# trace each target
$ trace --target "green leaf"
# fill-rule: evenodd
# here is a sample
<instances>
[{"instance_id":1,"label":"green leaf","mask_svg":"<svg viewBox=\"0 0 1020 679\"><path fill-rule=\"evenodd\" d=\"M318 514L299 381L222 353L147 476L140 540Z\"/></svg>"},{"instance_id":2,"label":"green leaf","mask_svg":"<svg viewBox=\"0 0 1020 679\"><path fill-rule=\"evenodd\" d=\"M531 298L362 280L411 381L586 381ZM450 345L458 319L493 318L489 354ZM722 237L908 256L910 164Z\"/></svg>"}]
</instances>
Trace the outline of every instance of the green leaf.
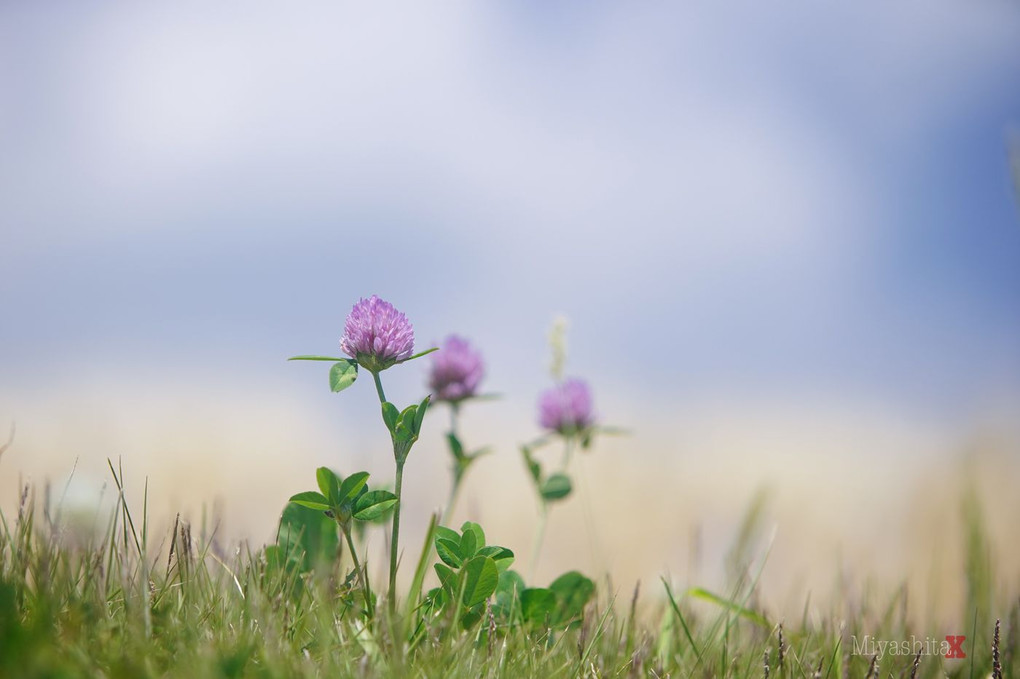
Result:
<instances>
[{"instance_id":1,"label":"green leaf","mask_svg":"<svg viewBox=\"0 0 1020 679\"><path fill-rule=\"evenodd\" d=\"M571 493L572 485L570 478L561 473L557 473L550 476L541 487L541 495L545 501L553 501L562 499L566 497Z\"/></svg>"},{"instance_id":2,"label":"green leaf","mask_svg":"<svg viewBox=\"0 0 1020 679\"><path fill-rule=\"evenodd\" d=\"M548 588L558 596L558 607L556 621L559 624L567 623L581 616L585 606L594 594L595 586L593 582L582 574L576 571L570 571L560 576Z\"/></svg>"},{"instance_id":3,"label":"green leaf","mask_svg":"<svg viewBox=\"0 0 1020 679\"><path fill-rule=\"evenodd\" d=\"M460 568L463 562L463 557L461 556L459 543L444 537L436 537L436 547L437 553L441 560L447 564L455 568Z\"/></svg>"},{"instance_id":4,"label":"green leaf","mask_svg":"<svg viewBox=\"0 0 1020 679\"><path fill-rule=\"evenodd\" d=\"M358 363L352 359L346 359L336 363L331 367L329 375L330 387L333 392L340 392L352 385L358 377Z\"/></svg>"},{"instance_id":5,"label":"green leaf","mask_svg":"<svg viewBox=\"0 0 1020 679\"><path fill-rule=\"evenodd\" d=\"M399 417L399 412L393 404L387 401L381 404L382 410L382 416L385 423L390 432L393 433Z\"/></svg>"},{"instance_id":6,"label":"green leaf","mask_svg":"<svg viewBox=\"0 0 1020 679\"><path fill-rule=\"evenodd\" d=\"M322 511L330 510L330 504L326 497L319 493L312 491L308 491L293 495L289 501L307 508Z\"/></svg>"},{"instance_id":7,"label":"green leaf","mask_svg":"<svg viewBox=\"0 0 1020 679\"><path fill-rule=\"evenodd\" d=\"M368 492L360 496L355 505L354 518L361 520L372 520L383 514L397 503L397 499L395 495L385 490L377 490Z\"/></svg>"},{"instance_id":8,"label":"green leaf","mask_svg":"<svg viewBox=\"0 0 1020 679\"><path fill-rule=\"evenodd\" d=\"M440 582L442 588L448 591L452 591L457 581L457 574L448 566L441 563L435 563L434 567Z\"/></svg>"},{"instance_id":9,"label":"green leaf","mask_svg":"<svg viewBox=\"0 0 1020 679\"><path fill-rule=\"evenodd\" d=\"M416 417L417 405L410 405L401 412L394 430L394 437L399 441L407 441L415 437L414 424Z\"/></svg>"},{"instance_id":10,"label":"green leaf","mask_svg":"<svg viewBox=\"0 0 1020 679\"><path fill-rule=\"evenodd\" d=\"M430 589L425 595L421 607L428 617L435 614L446 605L447 599L447 592L441 587Z\"/></svg>"},{"instance_id":11,"label":"green leaf","mask_svg":"<svg viewBox=\"0 0 1020 679\"><path fill-rule=\"evenodd\" d=\"M369 473L365 472L357 472L347 477L340 485L337 495L338 504L346 502L349 499L355 498L358 492L364 488L369 477Z\"/></svg>"},{"instance_id":12,"label":"green leaf","mask_svg":"<svg viewBox=\"0 0 1020 679\"><path fill-rule=\"evenodd\" d=\"M333 357L317 355L301 355L299 356L294 356L287 359L289 361L301 360L310 361L347 361L352 359L341 357Z\"/></svg>"},{"instance_id":13,"label":"green leaf","mask_svg":"<svg viewBox=\"0 0 1020 679\"><path fill-rule=\"evenodd\" d=\"M430 403L431 396L429 395L424 398L417 408L413 425L414 436L418 436L420 432L424 417Z\"/></svg>"},{"instance_id":14,"label":"green leaf","mask_svg":"<svg viewBox=\"0 0 1020 679\"><path fill-rule=\"evenodd\" d=\"M459 552L463 559L469 559L475 555L477 551L477 538L475 533L468 530L465 530L459 542Z\"/></svg>"},{"instance_id":15,"label":"green leaf","mask_svg":"<svg viewBox=\"0 0 1020 679\"><path fill-rule=\"evenodd\" d=\"M278 533L277 542L287 560L297 560L302 572L309 572L317 565L329 563L336 558L339 541L336 522L326 517L321 510L293 502L285 507L282 513Z\"/></svg>"},{"instance_id":16,"label":"green leaf","mask_svg":"<svg viewBox=\"0 0 1020 679\"><path fill-rule=\"evenodd\" d=\"M476 554L492 557L501 573L505 571L514 562L514 553L508 548L497 546L485 546L478 550Z\"/></svg>"},{"instance_id":17,"label":"green leaf","mask_svg":"<svg viewBox=\"0 0 1020 679\"><path fill-rule=\"evenodd\" d=\"M495 592L499 577L499 572L492 558L485 556L476 556L465 563L462 569L465 577L463 593L463 604L469 608L485 601Z\"/></svg>"},{"instance_id":18,"label":"green leaf","mask_svg":"<svg viewBox=\"0 0 1020 679\"><path fill-rule=\"evenodd\" d=\"M515 596L519 597L526 587L523 577L517 572L513 570L507 570L500 574L497 591L513 594Z\"/></svg>"},{"instance_id":19,"label":"green leaf","mask_svg":"<svg viewBox=\"0 0 1020 679\"><path fill-rule=\"evenodd\" d=\"M469 553L464 550L464 542L461 538L462 553L466 559L476 553L478 549L485 546L485 535L481 526L474 522L466 521L461 527L462 534L466 536L467 533L472 533L474 537L473 549Z\"/></svg>"},{"instance_id":20,"label":"green leaf","mask_svg":"<svg viewBox=\"0 0 1020 679\"><path fill-rule=\"evenodd\" d=\"M465 612L460 618L460 622L461 626L464 630L468 630L480 621L484 612L481 606L476 607L478 608Z\"/></svg>"},{"instance_id":21,"label":"green leaf","mask_svg":"<svg viewBox=\"0 0 1020 679\"><path fill-rule=\"evenodd\" d=\"M770 624L764 616L759 613L744 607L732 601L699 587L687 589L686 594L690 596L714 603L729 610L742 617L764 628L771 628Z\"/></svg>"},{"instance_id":22,"label":"green leaf","mask_svg":"<svg viewBox=\"0 0 1020 679\"><path fill-rule=\"evenodd\" d=\"M463 446L459 439L452 431L447 434L447 439L449 444L450 450L455 459L460 460L465 458Z\"/></svg>"},{"instance_id":23,"label":"green leaf","mask_svg":"<svg viewBox=\"0 0 1020 679\"><path fill-rule=\"evenodd\" d=\"M522 446L521 449L522 453L529 471L535 483L538 484L541 480L541 466L533 457L531 448L527 446Z\"/></svg>"},{"instance_id":24,"label":"green leaf","mask_svg":"<svg viewBox=\"0 0 1020 679\"><path fill-rule=\"evenodd\" d=\"M455 544L459 545L460 535L458 532L450 528L443 526L436 526L436 539L443 538L451 541Z\"/></svg>"},{"instance_id":25,"label":"green leaf","mask_svg":"<svg viewBox=\"0 0 1020 679\"><path fill-rule=\"evenodd\" d=\"M439 350L439 347L434 347L418 353L411 356L406 359L397 362L398 364L410 361L424 356Z\"/></svg>"},{"instance_id":26,"label":"green leaf","mask_svg":"<svg viewBox=\"0 0 1020 679\"><path fill-rule=\"evenodd\" d=\"M495 596L494 613L510 620L519 604L520 596L526 587L523 579L516 571L506 570L500 573Z\"/></svg>"},{"instance_id":27,"label":"green leaf","mask_svg":"<svg viewBox=\"0 0 1020 679\"><path fill-rule=\"evenodd\" d=\"M335 505L339 504L339 489L341 481L333 471L326 467L319 467L316 472L317 483L323 496L325 496L331 505Z\"/></svg>"},{"instance_id":28,"label":"green leaf","mask_svg":"<svg viewBox=\"0 0 1020 679\"><path fill-rule=\"evenodd\" d=\"M520 594L523 618L529 623L538 624L545 624L551 621L557 605L557 598L554 592L545 588L527 588Z\"/></svg>"}]
</instances>

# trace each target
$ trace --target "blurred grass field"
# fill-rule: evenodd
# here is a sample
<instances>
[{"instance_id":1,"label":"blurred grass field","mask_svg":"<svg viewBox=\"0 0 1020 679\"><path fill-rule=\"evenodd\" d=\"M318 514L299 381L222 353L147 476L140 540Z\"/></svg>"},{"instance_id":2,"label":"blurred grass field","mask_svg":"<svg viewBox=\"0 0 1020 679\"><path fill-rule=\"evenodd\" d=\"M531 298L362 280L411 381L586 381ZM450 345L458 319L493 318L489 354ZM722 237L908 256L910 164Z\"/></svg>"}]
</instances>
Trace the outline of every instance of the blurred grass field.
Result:
<instances>
[{"instance_id":1,"label":"blurred grass field","mask_svg":"<svg viewBox=\"0 0 1020 679\"><path fill-rule=\"evenodd\" d=\"M506 653L523 655L496 665L467 638L423 655L419 674L431 677L452 662L455 676L557 676L625 674L638 656L644 677L655 668L676 676L724 674L723 665L696 664L669 611L663 577L692 617L699 640L726 659L729 676L760 676L766 648L775 656L776 624L784 621L790 643L801 645L798 676L812 676L810 666L821 660L830 674L849 661L853 676L864 676L867 663L834 647L849 632L892 640L979 633L976 649L988 648L993 621L1015 615L1020 557L1013 520L1020 512L1016 431L991 417L964 437L935 426L854 411L773 407L768 409L690 410L680 416L651 418L671 427L603 438L592 452L577 458L575 497L554 509L535 582L544 583L565 570L579 569L599 582L599 607L612 631L593 648L595 670L573 666L574 638L548 646L523 637L509 640ZM272 676L323 672L400 674L407 668L356 649L332 649L321 627L329 627L328 589L312 589L298 627L269 640L262 625L283 612L259 579L259 549L271 540L288 495L303 489L316 464L369 469L378 484L390 478L386 441L352 439L365 450L359 455L336 454L352 444L298 410L263 407L239 397L230 406L170 409L142 401L115 418L85 409L20 409L27 414L0 462L0 505L5 515L4 579L18 606L15 618L26 625L46 613L36 641L75 674L212 676L235 661L246 674ZM471 442L503 441L470 472L452 526L471 518L526 563L538 512L512 434L493 435L502 425L483 410L465 424ZM171 526L178 512L193 528L202 587L188 597L206 602L200 607L176 606L163 637L140 633L141 615L130 603L140 575L128 535L109 543L109 517L118 502L106 456L123 465L128 503L137 516L145 504L149 576L158 593L198 586L166 579ZM446 453L441 445L442 417L435 417L409 463L404 512L405 562L415 559L429 515L446 500ZM729 644L719 645L719 606L682 594L693 588L747 599L746 604L770 623L768 629L740 621ZM368 534L368 564L376 582L383 582L385 537L381 530ZM35 533L18 537L17 519L26 482L35 500ZM100 557L123 570L101 588L88 586ZM733 588L754 568L754 591ZM637 586L636 623L629 622L628 606ZM934 676L939 663L924 661L920 676ZM168 663L182 653L187 659L183 674ZM906 667L911 660L897 658L881 667ZM945 661L950 674L962 672L960 661ZM233 601L238 586L253 595ZM319 650L304 652L313 638Z\"/></svg>"},{"instance_id":2,"label":"blurred grass field","mask_svg":"<svg viewBox=\"0 0 1020 679\"><path fill-rule=\"evenodd\" d=\"M953 503L950 522L940 528L945 549L927 573L902 577L895 587L872 586L867 563L832 568L818 550L803 547L805 581L785 601L794 608L777 607L775 587L763 574L788 568L792 558L783 555L775 515L767 493L758 494L745 510L727 544L717 583L702 588L695 569L681 577L667 572L622 588L616 567L595 573L599 593L576 624L564 630L479 625L466 632L438 625L412 646L399 632L401 622L416 615L407 602L397 618L366 624L343 605L344 566L314 571L292 597L293 576L269 568L259 545L237 543L203 526L175 524L172 532L158 529L147 511L152 487L143 489L142 504L132 506L129 487L87 533L37 488L25 486L14 511L3 513L0 537L0 676L217 677L246 676L483 676L487 677L646 676L818 677L839 676L1010 676L1019 666L1016 654L1020 605L1015 573L997 531L1001 526L987 502L995 493L973 485L983 464L972 458L964 480L953 489L928 487ZM945 659L940 643L948 635L965 635L965 659ZM658 538L649 523L632 518L629 529L651 543ZM909 653L876 652L874 642L913 644ZM813 577L830 583L825 591L802 591ZM111 488L127 480L113 463ZM1002 620L1000 638L992 651L996 620ZM558 518L564 525L575 519L566 510Z\"/></svg>"}]
</instances>

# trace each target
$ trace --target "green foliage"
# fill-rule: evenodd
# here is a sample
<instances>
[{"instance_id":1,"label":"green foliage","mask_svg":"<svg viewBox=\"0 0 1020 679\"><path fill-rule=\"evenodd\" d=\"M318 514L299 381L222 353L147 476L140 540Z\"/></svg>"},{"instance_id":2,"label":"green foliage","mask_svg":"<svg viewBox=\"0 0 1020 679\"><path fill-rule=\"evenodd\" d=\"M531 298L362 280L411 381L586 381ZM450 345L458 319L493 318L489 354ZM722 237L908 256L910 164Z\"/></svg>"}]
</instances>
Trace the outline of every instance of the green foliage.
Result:
<instances>
[{"instance_id":1,"label":"green foliage","mask_svg":"<svg viewBox=\"0 0 1020 679\"><path fill-rule=\"evenodd\" d=\"M317 483L322 495L327 498L327 503L332 506L339 502L339 495L340 479L333 471L326 467L319 467L316 471L316 477Z\"/></svg>"},{"instance_id":2,"label":"green foliage","mask_svg":"<svg viewBox=\"0 0 1020 679\"><path fill-rule=\"evenodd\" d=\"M454 484L458 485L469 468L481 457L491 452L490 448L482 448L471 452L467 452L458 436L453 432L448 432L446 435L448 445L453 461L453 468Z\"/></svg>"},{"instance_id":3,"label":"green foliage","mask_svg":"<svg viewBox=\"0 0 1020 679\"><path fill-rule=\"evenodd\" d=\"M415 360L439 350L439 347L433 347L415 354L405 359L396 363L405 363L409 361Z\"/></svg>"},{"instance_id":4,"label":"green foliage","mask_svg":"<svg viewBox=\"0 0 1020 679\"><path fill-rule=\"evenodd\" d=\"M513 561L513 552L507 548L486 544L485 533L479 524L470 521L463 524L460 533L444 526L435 527L434 545L441 562L433 565L441 586L433 590L427 595L426 610L433 617L447 610L453 610L463 626L469 626L480 620L483 605L495 594L501 575Z\"/></svg>"},{"instance_id":5,"label":"green foliage","mask_svg":"<svg viewBox=\"0 0 1020 679\"><path fill-rule=\"evenodd\" d=\"M554 501L566 498L572 492L572 484L570 478L561 473L557 473L550 476L542 483L540 491L542 498L546 501Z\"/></svg>"},{"instance_id":6,"label":"green foliage","mask_svg":"<svg viewBox=\"0 0 1020 679\"><path fill-rule=\"evenodd\" d=\"M530 624L550 625L552 617L557 605L557 599L555 593L545 588L528 588L521 592L521 607L524 620Z\"/></svg>"},{"instance_id":7,"label":"green foliage","mask_svg":"<svg viewBox=\"0 0 1020 679\"><path fill-rule=\"evenodd\" d=\"M427 395L419 404L406 407L403 411L398 412L396 406L386 400L381 403L381 407L383 420L390 433L393 444L394 452L398 465L402 465L410 449L418 439L425 415L428 409L431 397Z\"/></svg>"},{"instance_id":8,"label":"green foliage","mask_svg":"<svg viewBox=\"0 0 1020 679\"><path fill-rule=\"evenodd\" d=\"M105 530L94 536L75 534L46 515L38 519L27 493L15 520L0 513L0 677L292 677L315 676L574 677L646 676L735 677L914 676L913 655L885 654L878 674L870 671L871 656L853 650L854 639L905 640L914 635L965 633L967 660L920 655L916 677L992 675L992 620L1003 619L998 676L1017 676L1020 669L1017 635L1020 607L1014 582L996 578L993 539L985 527L979 495L972 491L964 496L961 577L969 586L966 607L944 628L942 620L911 621L905 587L889 598L861 594L854 584L839 592L832 607L801 622L776 627L759 602L758 585L765 559L753 549L763 504L752 502L731 554L739 565L725 594L690 586L677 595L664 578L665 594L638 605L636 592L628 613L619 611L615 592L598 590L590 579L572 570L545 587L529 587L512 568L513 552L488 542L481 525L466 521L458 531L430 522L426 544L441 555L435 569L439 585L422 600L419 595L432 549L423 550L408 598L390 615L376 604L363 569L339 572L337 527L359 523L358 512L393 505L397 498L387 491L367 489L367 473L342 478L326 468L316 473L319 490L298 494L282 513L277 542L261 551L225 548L208 538L195 538L185 521L176 522L166 539L152 541L145 510L133 515L124 499L123 476L110 465L119 494Z\"/></svg>"},{"instance_id":9,"label":"green foliage","mask_svg":"<svg viewBox=\"0 0 1020 679\"><path fill-rule=\"evenodd\" d=\"M384 400L381 405L382 415L384 422L388 429L392 434L400 417L400 413L394 404Z\"/></svg>"},{"instance_id":10,"label":"green foliage","mask_svg":"<svg viewBox=\"0 0 1020 679\"><path fill-rule=\"evenodd\" d=\"M573 488L571 480L564 472L557 472L546 476L543 472L542 465L534 455L534 448L546 442L544 439L529 445L521 446L521 452L527 469L540 499L543 504L565 500L571 493Z\"/></svg>"},{"instance_id":11,"label":"green foliage","mask_svg":"<svg viewBox=\"0 0 1020 679\"><path fill-rule=\"evenodd\" d=\"M397 502L396 496L388 491L382 490L364 492L356 500L353 518L363 521L372 521L386 515L389 510L392 509Z\"/></svg>"},{"instance_id":12,"label":"green foliage","mask_svg":"<svg viewBox=\"0 0 1020 679\"><path fill-rule=\"evenodd\" d=\"M358 364L354 359L343 357L336 357L317 355L302 355L288 358L289 361L299 360L304 361L321 361L334 362L330 369L329 376L330 391L339 392L349 387L356 381L358 374Z\"/></svg>"},{"instance_id":13,"label":"green foliage","mask_svg":"<svg viewBox=\"0 0 1020 679\"><path fill-rule=\"evenodd\" d=\"M559 576L548 588L526 588L521 591L521 611L524 621L530 625L548 628L562 628L581 619L585 607L595 595L595 584L589 579L575 570Z\"/></svg>"},{"instance_id":14,"label":"green foliage","mask_svg":"<svg viewBox=\"0 0 1020 679\"><path fill-rule=\"evenodd\" d=\"M369 474L366 472L356 472L345 479L340 483L337 498L338 503L342 504L352 500L365 488Z\"/></svg>"},{"instance_id":15,"label":"green foliage","mask_svg":"<svg viewBox=\"0 0 1020 679\"><path fill-rule=\"evenodd\" d=\"M495 592L499 576L498 568L491 557L479 555L473 557L464 563L461 571L463 576L463 587L460 595L463 605L469 609L484 602Z\"/></svg>"},{"instance_id":16,"label":"green foliage","mask_svg":"<svg viewBox=\"0 0 1020 679\"><path fill-rule=\"evenodd\" d=\"M485 600L478 598L491 587L493 554L474 528L435 530L460 549L475 548L463 568L444 566L449 590L465 597L458 612L450 600L430 609L413 596L396 618L418 620L406 630L382 616L373 620L354 615L361 601L355 577L311 577L285 567L288 558L278 544L262 553L219 548L192 535L184 525L146 547L144 523L132 524L121 502L97 538L68 540L62 528L37 521L29 502L19 518L0 516L0 677L190 677L209 679L228 677L398 676L493 677L722 677L746 679L763 676L762 659L768 651L772 677L865 677L871 657L853 654L851 638L901 639L912 633L922 638L928 627L905 627L899 616L886 617L883 611L907 605L900 595L890 599L844 592L848 603L821 612L817 622L788 622L783 631L784 666L778 666L778 628L760 624L769 617L752 601L753 579L725 594L707 596L693 589L647 596L637 615L619 610L613 592L588 593L590 579L568 572L544 588L528 588L515 570L498 568L494 593ZM990 675L991 645L971 645L971 627L952 628L944 632L967 634L966 661L923 656L917 677ZM1003 619L1003 676L1019 676L1020 662L1010 635L1020 611L1015 593L990 580L987 587L991 616ZM881 676L910 676L913 657L887 655L880 660ZM961 578L985 579L990 563L960 554ZM322 512L293 504L288 510L325 523ZM989 558L991 540L983 530L980 553ZM458 583L459 571L476 571L471 582ZM283 561L275 569L268 554L275 547ZM303 537L306 532L281 526L281 534ZM969 521L977 521L973 505L965 511ZM978 632L990 639L992 627Z\"/></svg>"},{"instance_id":17,"label":"green foliage","mask_svg":"<svg viewBox=\"0 0 1020 679\"><path fill-rule=\"evenodd\" d=\"M322 511L292 502L285 507L281 516L276 545L280 552L277 558L282 558L284 562L294 562L299 564L300 572L308 572L319 566L329 564L336 558L339 542L335 522L324 515Z\"/></svg>"},{"instance_id":18,"label":"green foliage","mask_svg":"<svg viewBox=\"0 0 1020 679\"><path fill-rule=\"evenodd\" d=\"M329 380L331 391L338 393L349 387L354 383L358 376L358 363L352 359L347 359L335 363L331 368L329 374Z\"/></svg>"},{"instance_id":19,"label":"green foliage","mask_svg":"<svg viewBox=\"0 0 1020 679\"><path fill-rule=\"evenodd\" d=\"M526 588L525 582L522 576L512 569L505 569L500 574L495 594L495 602L493 606L493 612L503 621L515 621L521 619L521 597Z\"/></svg>"},{"instance_id":20,"label":"green foliage","mask_svg":"<svg viewBox=\"0 0 1020 679\"><path fill-rule=\"evenodd\" d=\"M370 475L366 472L356 472L345 478L339 476L327 467L320 467L315 474L320 492L310 491L295 494L290 499L291 503L322 512L328 517L335 519L342 530L347 530L351 520L371 521L385 515L397 502L396 495L386 490L369 491L366 483Z\"/></svg>"},{"instance_id":21,"label":"green foliage","mask_svg":"<svg viewBox=\"0 0 1020 679\"><path fill-rule=\"evenodd\" d=\"M330 509L331 501L322 494L312 491L308 491L296 494L290 498L290 502L304 507L325 512Z\"/></svg>"},{"instance_id":22,"label":"green foliage","mask_svg":"<svg viewBox=\"0 0 1020 679\"><path fill-rule=\"evenodd\" d=\"M482 619L482 605L494 597L491 610L494 619L504 626L514 626L521 623L530 628L562 629L580 619L586 605L594 598L595 586L591 580L574 570L561 576L547 588L528 588L520 575L509 568L514 559L513 552L507 548L486 544L483 529L477 523L465 522L459 532L441 526L436 528L434 542L440 562L433 565L441 586L429 593L426 604L427 616L435 617L454 609L459 611L461 625L468 626Z\"/></svg>"},{"instance_id":23,"label":"green foliage","mask_svg":"<svg viewBox=\"0 0 1020 679\"><path fill-rule=\"evenodd\" d=\"M279 543L266 549L266 562L270 570L288 573L297 570L303 573L322 563L321 559L296 565L294 554L317 555L321 545L315 540L322 540L321 535L328 533L333 555L337 554L337 527L341 531L347 544L354 567L345 580L349 584L356 578L360 586L360 603L352 596L347 599L347 606L357 606L359 611L371 618L375 611L375 598L369 586L367 573L361 567L352 537L352 524L373 521L385 516L398 502L396 495L385 490L369 491L367 484L369 473L358 471L343 479L327 467L320 467L315 474L320 492L310 491L294 494L284 512L284 520L289 516L300 518L304 523L296 526L286 523L286 531L282 527ZM288 590L292 597L300 593L300 584L296 583Z\"/></svg>"},{"instance_id":24,"label":"green foliage","mask_svg":"<svg viewBox=\"0 0 1020 679\"><path fill-rule=\"evenodd\" d=\"M572 622L580 618L585 607L595 594L595 585L593 581L576 571L571 571L562 575L552 582L549 588L557 597L557 623L562 624Z\"/></svg>"}]
</instances>

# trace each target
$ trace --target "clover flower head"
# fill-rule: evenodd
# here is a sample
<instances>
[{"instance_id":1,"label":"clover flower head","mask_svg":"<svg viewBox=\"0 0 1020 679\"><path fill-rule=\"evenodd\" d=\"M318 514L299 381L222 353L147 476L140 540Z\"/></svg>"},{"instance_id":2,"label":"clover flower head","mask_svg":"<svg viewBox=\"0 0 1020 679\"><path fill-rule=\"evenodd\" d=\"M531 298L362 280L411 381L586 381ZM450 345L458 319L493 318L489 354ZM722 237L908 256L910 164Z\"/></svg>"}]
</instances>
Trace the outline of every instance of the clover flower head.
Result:
<instances>
[{"instance_id":1,"label":"clover flower head","mask_svg":"<svg viewBox=\"0 0 1020 679\"><path fill-rule=\"evenodd\" d=\"M373 295L367 299L362 299L356 303L347 317L343 336L340 341L341 350L368 370L378 372L411 357L413 353L414 339L413 327L404 314L396 309L392 304Z\"/></svg>"},{"instance_id":2,"label":"clover flower head","mask_svg":"<svg viewBox=\"0 0 1020 679\"><path fill-rule=\"evenodd\" d=\"M591 393L587 383L580 379L570 378L542 393L539 398L539 422L542 427L566 435L578 433L591 427L595 420Z\"/></svg>"},{"instance_id":3,"label":"clover flower head","mask_svg":"<svg viewBox=\"0 0 1020 679\"><path fill-rule=\"evenodd\" d=\"M481 354L473 348L467 340L457 335L450 335L443 342L439 351L433 354L428 381L429 385L436 399L455 403L474 395L484 375L484 365Z\"/></svg>"}]
</instances>

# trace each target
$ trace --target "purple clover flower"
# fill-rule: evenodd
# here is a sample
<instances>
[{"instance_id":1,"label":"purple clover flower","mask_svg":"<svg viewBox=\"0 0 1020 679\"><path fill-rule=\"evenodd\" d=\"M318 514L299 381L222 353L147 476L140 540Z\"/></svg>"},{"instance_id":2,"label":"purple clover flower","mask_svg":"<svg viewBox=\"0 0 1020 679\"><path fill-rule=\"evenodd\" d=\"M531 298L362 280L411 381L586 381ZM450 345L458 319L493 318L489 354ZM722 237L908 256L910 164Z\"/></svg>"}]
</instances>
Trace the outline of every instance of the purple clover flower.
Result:
<instances>
[{"instance_id":1,"label":"purple clover flower","mask_svg":"<svg viewBox=\"0 0 1020 679\"><path fill-rule=\"evenodd\" d=\"M542 427L566 435L576 434L591 427L595 422L591 393L587 383L579 379L571 378L542 393L539 398L539 422Z\"/></svg>"},{"instance_id":2,"label":"purple clover flower","mask_svg":"<svg viewBox=\"0 0 1020 679\"><path fill-rule=\"evenodd\" d=\"M484 375L484 365L481 354L473 348L467 340L457 335L450 335L444 341L439 351L433 354L429 380L429 386L437 399L455 403L474 395Z\"/></svg>"},{"instance_id":3,"label":"purple clover flower","mask_svg":"<svg viewBox=\"0 0 1020 679\"><path fill-rule=\"evenodd\" d=\"M367 299L362 299L353 307L346 320L344 334L340 341L340 346L343 352L358 361L361 366L371 371L376 372L386 369L395 363L410 358L413 353L414 338L413 327L404 314L391 304L373 295Z\"/></svg>"}]
</instances>

